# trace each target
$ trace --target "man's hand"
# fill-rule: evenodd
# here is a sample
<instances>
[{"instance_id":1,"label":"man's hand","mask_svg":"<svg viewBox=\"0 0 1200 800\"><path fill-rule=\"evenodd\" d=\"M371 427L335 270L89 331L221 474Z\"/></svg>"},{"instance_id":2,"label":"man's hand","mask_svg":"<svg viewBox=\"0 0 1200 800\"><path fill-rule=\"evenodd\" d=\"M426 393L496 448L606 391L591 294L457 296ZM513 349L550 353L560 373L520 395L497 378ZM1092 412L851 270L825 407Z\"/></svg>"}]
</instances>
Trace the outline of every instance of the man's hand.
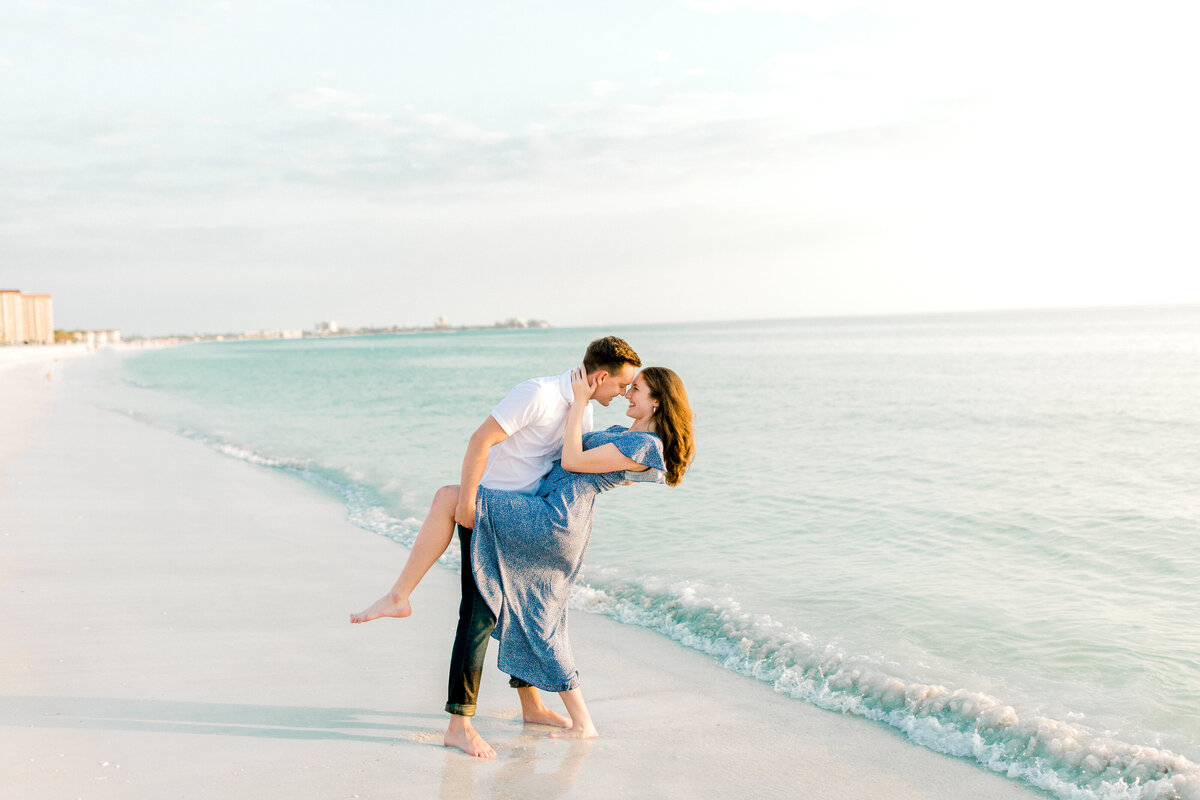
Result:
<instances>
[{"instance_id":1,"label":"man's hand","mask_svg":"<svg viewBox=\"0 0 1200 800\"><path fill-rule=\"evenodd\" d=\"M459 502L456 507L455 512L455 519L456 523L468 529L473 529L475 524L476 508L475 496L473 494L468 498L460 497Z\"/></svg>"},{"instance_id":2,"label":"man's hand","mask_svg":"<svg viewBox=\"0 0 1200 800\"><path fill-rule=\"evenodd\" d=\"M476 509L476 495L481 477L487 464L490 448L506 439L507 434L497 421L489 415L471 437L464 457L459 488L459 500L455 510L455 522L470 530L474 528Z\"/></svg>"}]
</instances>

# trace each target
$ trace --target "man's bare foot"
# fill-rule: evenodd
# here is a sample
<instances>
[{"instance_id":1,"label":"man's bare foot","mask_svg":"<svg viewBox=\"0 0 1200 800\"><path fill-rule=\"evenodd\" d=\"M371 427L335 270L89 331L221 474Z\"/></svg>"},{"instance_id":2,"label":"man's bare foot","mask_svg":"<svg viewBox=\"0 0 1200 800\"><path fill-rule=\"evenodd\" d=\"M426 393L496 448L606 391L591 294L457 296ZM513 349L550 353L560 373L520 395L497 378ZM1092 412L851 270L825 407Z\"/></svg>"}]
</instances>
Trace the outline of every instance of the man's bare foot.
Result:
<instances>
[{"instance_id":1,"label":"man's bare foot","mask_svg":"<svg viewBox=\"0 0 1200 800\"><path fill-rule=\"evenodd\" d=\"M547 738L572 739L589 739L598 737L598 733L594 726L590 724L583 726L572 726L564 730L558 731L553 731L547 734Z\"/></svg>"},{"instance_id":2,"label":"man's bare foot","mask_svg":"<svg viewBox=\"0 0 1200 800\"><path fill-rule=\"evenodd\" d=\"M411 605L408 599L389 593L378 600L364 611L350 615L350 623L361 623L384 617L395 617L400 618L409 616L412 612Z\"/></svg>"},{"instance_id":3,"label":"man's bare foot","mask_svg":"<svg viewBox=\"0 0 1200 800\"><path fill-rule=\"evenodd\" d=\"M524 710L522 715L524 723L549 725L564 728L569 728L572 722L566 717L551 710L544 706L539 707L541 708Z\"/></svg>"},{"instance_id":4,"label":"man's bare foot","mask_svg":"<svg viewBox=\"0 0 1200 800\"><path fill-rule=\"evenodd\" d=\"M455 747L472 756L482 758L493 758L497 755L495 750L485 741L471 725L467 724L458 726L451 725L446 731L443 742L445 747Z\"/></svg>"}]
</instances>

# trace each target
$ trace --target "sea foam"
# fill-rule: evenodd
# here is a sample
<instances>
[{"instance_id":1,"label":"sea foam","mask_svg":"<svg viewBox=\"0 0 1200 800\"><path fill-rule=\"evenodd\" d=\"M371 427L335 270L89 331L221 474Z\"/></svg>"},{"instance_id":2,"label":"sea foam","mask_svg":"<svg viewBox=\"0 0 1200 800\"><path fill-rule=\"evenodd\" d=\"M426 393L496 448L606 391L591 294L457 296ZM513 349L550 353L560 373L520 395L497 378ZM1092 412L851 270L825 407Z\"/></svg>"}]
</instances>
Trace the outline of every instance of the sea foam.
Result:
<instances>
[{"instance_id":1,"label":"sea foam","mask_svg":"<svg viewBox=\"0 0 1200 800\"><path fill-rule=\"evenodd\" d=\"M571 606L654 630L688 647L707 654L732 671L772 684L778 692L823 708L876 721L900 731L913 743L941 753L971 760L988 769L1070 800L1200 800L1200 765L1166 750L1132 744L1079 724L1022 711L989 694L941 685L906 681L870 659L851 656L800 631L786 629L768 616L746 612L736 600L710 597L694 583L603 579L577 587Z\"/></svg>"}]
</instances>

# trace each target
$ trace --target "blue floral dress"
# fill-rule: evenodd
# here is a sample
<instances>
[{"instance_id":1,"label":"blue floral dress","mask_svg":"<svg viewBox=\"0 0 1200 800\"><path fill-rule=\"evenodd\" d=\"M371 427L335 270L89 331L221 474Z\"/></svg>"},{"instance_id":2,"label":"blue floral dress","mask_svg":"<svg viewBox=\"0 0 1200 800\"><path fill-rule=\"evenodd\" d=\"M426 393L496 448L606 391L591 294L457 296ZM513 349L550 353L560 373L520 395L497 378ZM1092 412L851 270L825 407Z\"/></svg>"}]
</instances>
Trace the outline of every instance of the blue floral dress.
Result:
<instances>
[{"instance_id":1,"label":"blue floral dress","mask_svg":"<svg viewBox=\"0 0 1200 800\"><path fill-rule=\"evenodd\" d=\"M567 601L580 572L582 560L591 535L595 496L630 480L662 482L665 468L661 441L656 435L615 426L582 436L585 451L613 442L624 455L651 469L641 472L575 473L564 470L556 461L534 495L480 487L472 543L473 573L479 592L498 620L492 636L499 641L498 668L543 690L557 692L577 688L579 682L567 634Z\"/></svg>"}]
</instances>

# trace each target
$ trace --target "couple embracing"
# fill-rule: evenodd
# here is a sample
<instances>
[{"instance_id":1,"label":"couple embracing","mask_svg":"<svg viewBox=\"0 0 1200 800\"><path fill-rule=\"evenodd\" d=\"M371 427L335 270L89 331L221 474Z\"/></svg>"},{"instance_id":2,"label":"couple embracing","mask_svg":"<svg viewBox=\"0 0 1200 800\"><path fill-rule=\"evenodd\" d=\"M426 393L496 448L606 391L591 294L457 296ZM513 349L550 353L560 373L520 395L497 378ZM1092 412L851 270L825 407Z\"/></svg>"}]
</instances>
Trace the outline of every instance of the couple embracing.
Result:
<instances>
[{"instance_id":1,"label":"couple embracing","mask_svg":"<svg viewBox=\"0 0 1200 800\"><path fill-rule=\"evenodd\" d=\"M462 556L462 596L450 667L446 710L451 716L443 743L477 757L494 757L495 752L472 726L488 638L499 641L498 664L519 694L524 721L563 728L550 736L586 739L597 735L583 699L567 633L567 602L578 575L591 532L595 495L617 486L644 481L677 485L693 458L692 414L683 383L673 371L660 367L641 368L640 358L624 340L610 335L589 344L581 366L560 375L526 381L514 388L495 408L470 438L458 485L439 488L399 578L390 591L365 610L351 616L351 623L411 615L410 593L449 545L457 522ZM605 406L620 394L626 398L632 425L592 432L591 399ZM559 693L570 720L546 707L538 689Z\"/></svg>"}]
</instances>

